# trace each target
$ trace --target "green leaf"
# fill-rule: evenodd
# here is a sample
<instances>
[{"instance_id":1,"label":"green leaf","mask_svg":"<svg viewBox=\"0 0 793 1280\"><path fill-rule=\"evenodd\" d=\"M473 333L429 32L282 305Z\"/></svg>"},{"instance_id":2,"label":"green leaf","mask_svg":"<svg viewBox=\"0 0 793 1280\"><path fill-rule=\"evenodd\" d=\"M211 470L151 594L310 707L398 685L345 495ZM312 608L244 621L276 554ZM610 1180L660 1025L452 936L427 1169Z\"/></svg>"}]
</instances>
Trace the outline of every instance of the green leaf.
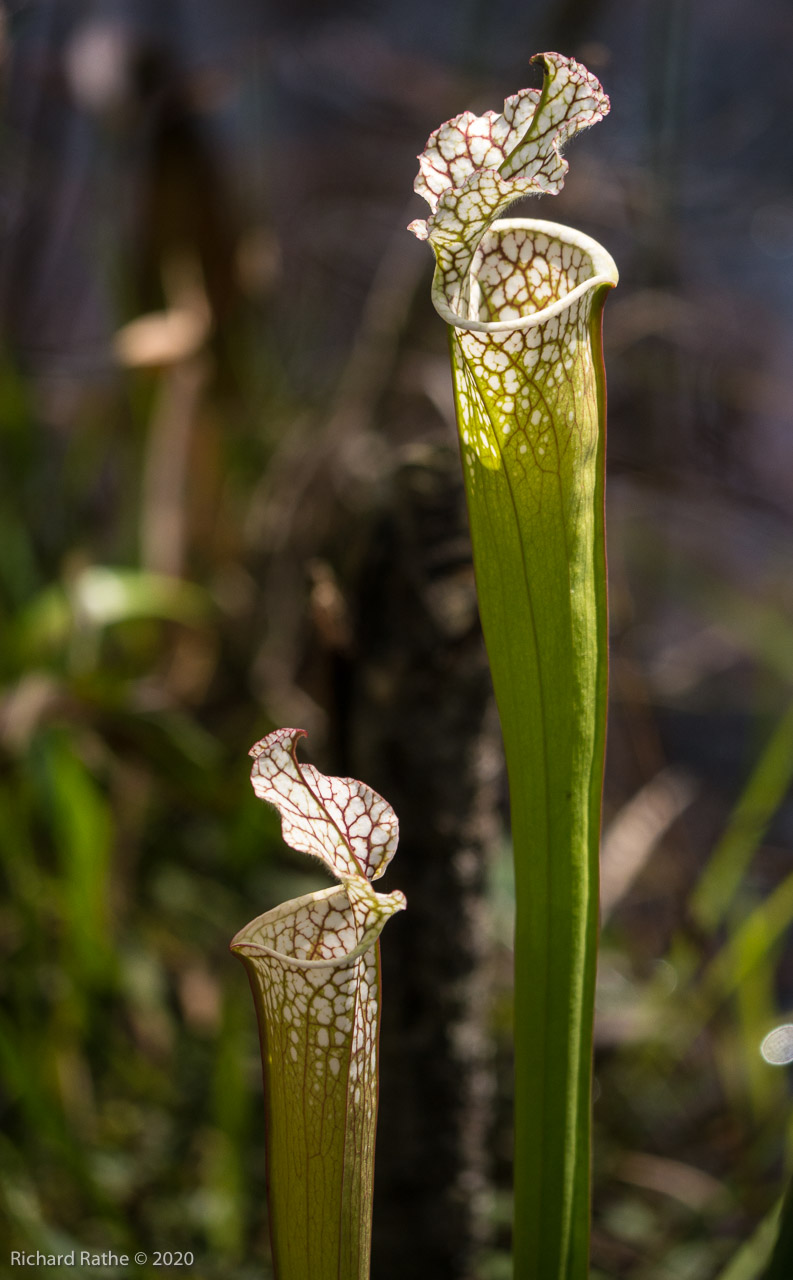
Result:
<instances>
[{"instance_id":1,"label":"green leaf","mask_svg":"<svg viewBox=\"0 0 793 1280\"><path fill-rule=\"evenodd\" d=\"M377 1050L380 1002L379 934L390 915L406 906L403 894L377 895L369 882L384 873L398 842L398 822L387 801L355 779L329 778L297 760L296 745L302 730L280 729L254 746L252 780L256 794L279 809L285 842L320 859L342 884L297 898L255 919L235 936L231 947L248 969L259 1021L265 1092L270 1220L274 1264L279 1280L365 1280L369 1273L374 1148L377 1107Z\"/></svg>"},{"instance_id":2,"label":"green leaf","mask_svg":"<svg viewBox=\"0 0 793 1280\"><path fill-rule=\"evenodd\" d=\"M39 593L20 617L17 626L17 646L29 661L31 651L37 657L56 651L79 636L93 637L106 628L132 620L150 618L196 625L207 616L209 609L208 597L200 587L176 578L150 572L91 565L83 569L68 582L49 586Z\"/></svg>"},{"instance_id":3,"label":"green leaf","mask_svg":"<svg viewBox=\"0 0 793 1280\"><path fill-rule=\"evenodd\" d=\"M762 1220L750 1238L742 1245L723 1270L719 1272L715 1280L758 1280L761 1268L768 1259L772 1249L780 1212L780 1205L778 1204Z\"/></svg>"},{"instance_id":4,"label":"green leaf","mask_svg":"<svg viewBox=\"0 0 793 1280\"><path fill-rule=\"evenodd\" d=\"M494 220L516 196L560 189L567 167L558 154L562 143L607 112L608 100L584 67L555 53L538 56L547 73L542 91L526 90L505 102L503 115L461 116L431 135L416 186L433 208L432 218L410 228L433 244L437 260L432 300L450 326L453 373L480 610L501 721L509 776L516 879L515 998L515 1186L514 1269L521 1280L581 1280L588 1275L591 1050L597 934L597 877L606 705L607 639L604 520L604 383L600 336L602 303L618 276L612 259L596 242L571 229L541 221Z\"/></svg>"},{"instance_id":5,"label":"green leaf","mask_svg":"<svg viewBox=\"0 0 793 1280\"><path fill-rule=\"evenodd\" d=\"M712 853L690 902L690 912L699 925L712 933L724 919L768 825L784 799L793 779L793 708L789 708L781 719L755 767L731 815L728 826Z\"/></svg>"},{"instance_id":6,"label":"green leaf","mask_svg":"<svg viewBox=\"0 0 793 1280\"><path fill-rule=\"evenodd\" d=\"M789 1280L793 1272L793 1179L789 1184L777 1216L778 1228L775 1242L768 1265L761 1273L761 1280Z\"/></svg>"},{"instance_id":7,"label":"green leaf","mask_svg":"<svg viewBox=\"0 0 793 1280\"><path fill-rule=\"evenodd\" d=\"M79 976L78 991L86 983L105 985L115 968L110 925L110 878L114 825L110 806L65 733L53 732L45 741L49 797L53 829L58 845L61 884L60 901L67 941L66 965Z\"/></svg>"}]
</instances>

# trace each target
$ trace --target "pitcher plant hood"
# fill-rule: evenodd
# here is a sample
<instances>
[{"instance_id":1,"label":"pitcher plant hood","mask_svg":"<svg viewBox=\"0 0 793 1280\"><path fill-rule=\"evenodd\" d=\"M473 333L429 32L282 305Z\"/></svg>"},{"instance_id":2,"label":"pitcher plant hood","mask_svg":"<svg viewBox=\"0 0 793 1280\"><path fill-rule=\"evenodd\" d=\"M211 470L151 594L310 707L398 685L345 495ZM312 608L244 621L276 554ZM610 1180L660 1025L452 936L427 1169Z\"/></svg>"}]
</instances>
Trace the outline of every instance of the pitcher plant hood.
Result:
<instances>
[{"instance_id":1,"label":"pitcher plant hood","mask_svg":"<svg viewBox=\"0 0 793 1280\"><path fill-rule=\"evenodd\" d=\"M421 240L430 240L437 262L433 299L446 320L477 318L469 315L469 279L474 256L487 229L516 199L534 194L558 194L569 168L561 149L576 134L603 119L611 106L598 80L583 65L558 53L536 54L532 61L542 64L544 77L542 89L526 88L506 99L501 115L492 110L479 117L465 111L439 127L430 136L419 159L420 167L413 189L426 200L433 212L427 220L414 220L408 228Z\"/></svg>"}]
</instances>

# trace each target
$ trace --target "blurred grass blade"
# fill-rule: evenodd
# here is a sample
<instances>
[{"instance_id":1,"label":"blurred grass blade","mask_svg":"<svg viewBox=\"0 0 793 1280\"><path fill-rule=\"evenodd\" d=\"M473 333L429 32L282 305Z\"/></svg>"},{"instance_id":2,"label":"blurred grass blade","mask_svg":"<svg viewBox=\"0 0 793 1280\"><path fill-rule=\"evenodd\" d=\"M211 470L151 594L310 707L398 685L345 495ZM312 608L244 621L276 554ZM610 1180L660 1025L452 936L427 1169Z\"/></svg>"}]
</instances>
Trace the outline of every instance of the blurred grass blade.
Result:
<instances>
[{"instance_id":1,"label":"blurred grass blade","mask_svg":"<svg viewBox=\"0 0 793 1280\"><path fill-rule=\"evenodd\" d=\"M748 1241L742 1246L724 1269L718 1273L716 1280L761 1280L761 1269L767 1262L771 1253L780 1217L780 1205L777 1203L771 1212L764 1217ZM784 1274L784 1280L788 1280L793 1274L793 1270ZM764 1274L762 1280L771 1280Z\"/></svg>"},{"instance_id":2,"label":"blurred grass blade","mask_svg":"<svg viewBox=\"0 0 793 1280\"><path fill-rule=\"evenodd\" d=\"M238 1051L243 1017L247 1023L248 1008L235 992L227 995L215 1050L212 1090L213 1139L207 1157L206 1195L212 1206L212 1213L207 1216L207 1237L215 1252L241 1259L244 1251L245 1227L245 1164L243 1152L245 1135L251 1130L250 1091L247 1085L247 1064Z\"/></svg>"},{"instance_id":3,"label":"blurred grass blade","mask_svg":"<svg viewBox=\"0 0 793 1280\"><path fill-rule=\"evenodd\" d=\"M402 893L376 894L369 881L383 874L396 848L399 828L393 811L382 798L356 780L325 777L311 766L298 764L295 747L303 731L282 728L252 748L254 791L281 812L283 838L294 848L320 858L342 885L299 897L255 919L235 936L231 946L248 970L260 1027L267 1126L268 1193L274 1266L278 1280L367 1280L369 1269L377 1093L377 1048L380 1006L379 934L388 918L406 905Z\"/></svg>"},{"instance_id":4,"label":"blurred grass blade","mask_svg":"<svg viewBox=\"0 0 793 1280\"><path fill-rule=\"evenodd\" d=\"M728 1063L724 1078L727 1092L746 1094L754 1111L755 1123L761 1127L767 1116L784 1113L787 1105L786 1084L782 1073L768 1070L762 1047L767 1029L778 1017L776 978L780 947L778 943L771 946L762 962L754 964L738 986L736 992L737 1026L734 1046L727 1050ZM741 1062L742 1070L738 1073L734 1069L736 1058ZM757 1045L761 1043L761 1052L757 1052Z\"/></svg>"},{"instance_id":5,"label":"blurred grass blade","mask_svg":"<svg viewBox=\"0 0 793 1280\"><path fill-rule=\"evenodd\" d=\"M758 1273L761 1280L790 1280L793 1275L793 1179L791 1179L779 1210L774 1212L774 1217L778 1219L778 1231L769 1262L764 1271Z\"/></svg>"},{"instance_id":6,"label":"blurred grass blade","mask_svg":"<svg viewBox=\"0 0 793 1280\"><path fill-rule=\"evenodd\" d=\"M699 982L699 994L704 1003L703 1013L707 1014L734 992L759 965L765 963L769 950L778 942L793 923L793 873L784 879L768 897L754 909L738 927L734 929L729 939L706 968Z\"/></svg>"},{"instance_id":7,"label":"blurred grass blade","mask_svg":"<svg viewBox=\"0 0 793 1280\"><path fill-rule=\"evenodd\" d=\"M761 756L733 811L727 828L712 853L705 870L691 898L690 908L693 917L706 931L713 932L723 920L769 823L782 802L793 778L793 706L781 720Z\"/></svg>"},{"instance_id":8,"label":"blurred grass blade","mask_svg":"<svg viewBox=\"0 0 793 1280\"><path fill-rule=\"evenodd\" d=\"M694 781L678 770L667 768L661 771L640 789L617 814L604 834L601 852L601 884L600 903L602 927L639 877L664 835L690 804L696 793Z\"/></svg>"},{"instance_id":9,"label":"blurred grass blade","mask_svg":"<svg viewBox=\"0 0 793 1280\"><path fill-rule=\"evenodd\" d=\"M61 901L67 940L65 964L79 976L78 990L84 982L104 984L111 973L113 956L110 935L110 855L114 826L109 804L65 735L53 733L49 737L46 754L53 830L59 847L62 884Z\"/></svg>"}]
</instances>

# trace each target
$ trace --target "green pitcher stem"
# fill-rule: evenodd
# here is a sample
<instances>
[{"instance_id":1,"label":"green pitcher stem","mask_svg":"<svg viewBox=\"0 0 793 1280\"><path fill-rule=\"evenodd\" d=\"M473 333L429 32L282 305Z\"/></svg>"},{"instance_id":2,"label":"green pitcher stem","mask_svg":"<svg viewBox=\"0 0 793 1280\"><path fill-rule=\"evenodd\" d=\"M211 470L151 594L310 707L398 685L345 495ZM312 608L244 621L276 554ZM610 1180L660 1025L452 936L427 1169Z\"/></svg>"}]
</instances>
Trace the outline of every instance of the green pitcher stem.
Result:
<instances>
[{"instance_id":1,"label":"green pitcher stem","mask_svg":"<svg viewBox=\"0 0 793 1280\"><path fill-rule=\"evenodd\" d=\"M519 1280L583 1280L588 1274L591 1059L597 937L598 859L607 695L607 616L604 520L605 388L600 339L603 301L617 277L613 261L599 245L571 229L538 221L509 220L495 223L482 241L472 272L470 320L451 316L452 361L480 611L501 721L509 776L516 883L515 992L515 1273ZM503 321L504 299L522 295L521 318Z\"/></svg>"},{"instance_id":2,"label":"green pitcher stem","mask_svg":"<svg viewBox=\"0 0 793 1280\"><path fill-rule=\"evenodd\" d=\"M378 941L361 956L326 965L315 962L302 966L238 937L233 946L248 971L259 1025L265 1102L269 1216L274 1273L278 1280L369 1280L371 1227L378 1084L377 1044L380 1012L380 962ZM343 890L325 891L324 898L338 914L350 911ZM292 911L306 905L313 908L324 900L319 894L287 904Z\"/></svg>"}]
</instances>

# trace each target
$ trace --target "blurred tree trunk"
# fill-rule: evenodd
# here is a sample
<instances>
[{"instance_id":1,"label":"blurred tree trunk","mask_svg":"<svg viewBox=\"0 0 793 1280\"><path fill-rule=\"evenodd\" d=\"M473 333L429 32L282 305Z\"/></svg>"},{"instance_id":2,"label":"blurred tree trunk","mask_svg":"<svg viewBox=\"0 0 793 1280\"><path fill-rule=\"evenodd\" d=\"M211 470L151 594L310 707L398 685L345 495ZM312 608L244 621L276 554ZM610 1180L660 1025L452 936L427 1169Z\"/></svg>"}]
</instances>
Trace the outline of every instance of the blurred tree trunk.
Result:
<instances>
[{"instance_id":1,"label":"blurred tree trunk","mask_svg":"<svg viewBox=\"0 0 793 1280\"><path fill-rule=\"evenodd\" d=\"M376 1169L373 1274L380 1280L430 1277L434 1280L470 1280L484 1236L483 1195L488 1179L487 1143L491 1113L491 1055L487 1025L484 900L489 855L498 832L497 799L501 760L489 673L479 626L462 482L456 450L424 444L398 469L391 502L382 514L357 586L356 653L348 671L346 736L349 770L384 792L399 814L402 840L391 878L408 896L409 911L389 930L383 949L384 1014L381 1035L381 1108Z\"/></svg>"}]
</instances>

